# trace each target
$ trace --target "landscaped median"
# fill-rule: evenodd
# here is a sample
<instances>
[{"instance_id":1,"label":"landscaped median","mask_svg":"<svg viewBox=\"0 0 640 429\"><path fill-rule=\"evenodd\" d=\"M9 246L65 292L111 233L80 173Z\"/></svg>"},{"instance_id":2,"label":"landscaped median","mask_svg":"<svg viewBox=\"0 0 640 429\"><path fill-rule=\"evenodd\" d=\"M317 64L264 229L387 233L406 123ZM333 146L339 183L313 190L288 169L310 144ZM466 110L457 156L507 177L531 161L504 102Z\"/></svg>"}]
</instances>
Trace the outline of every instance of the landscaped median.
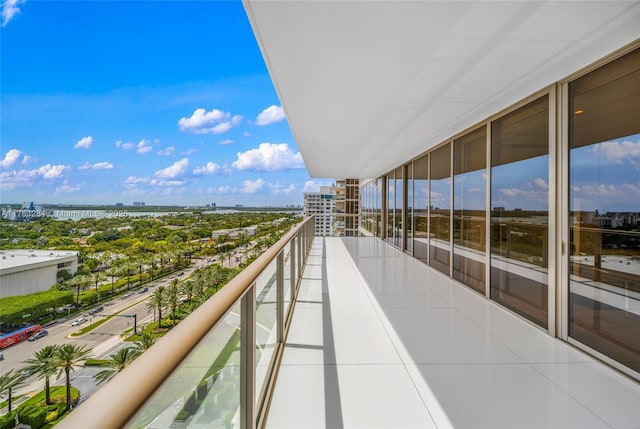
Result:
<instances>
[{"instance_id":1,"label":"landscaped median","mask_svg":"<svg viewBox=\"0 0 640 429\"><path fill-rule=\"evenodd\" d=\"M32 429L47 428L51 427L66 414L66 386L55 386L51 388L51 405L46 405L44 391L37 394L20 405L10 413L0 417L0 429L13 429L16 425L16 416L20 424L29 425ZM78 389L71 387L71 394L72 404L77 403L80 395Z\"/></svg>"}]
</instances>

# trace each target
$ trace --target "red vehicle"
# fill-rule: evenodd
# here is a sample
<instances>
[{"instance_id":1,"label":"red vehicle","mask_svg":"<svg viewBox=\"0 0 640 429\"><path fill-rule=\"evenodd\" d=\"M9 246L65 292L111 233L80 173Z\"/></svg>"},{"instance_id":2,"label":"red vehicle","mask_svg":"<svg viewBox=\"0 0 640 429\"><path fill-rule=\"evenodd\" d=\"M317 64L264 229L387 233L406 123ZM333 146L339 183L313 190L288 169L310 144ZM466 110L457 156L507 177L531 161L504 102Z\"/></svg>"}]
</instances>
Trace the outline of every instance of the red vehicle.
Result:
<instances>
[{"instance_id":1,"label":"red vehicle","mask_svg":"<svg viewBox=\"0 0 640 429\"><path fill-rule=\"evenodd\" d=\"M0 336L0 349L3 349L17 343L24 341L41 330L41 325L31 325Z\"/></svg>"}]
</instances>

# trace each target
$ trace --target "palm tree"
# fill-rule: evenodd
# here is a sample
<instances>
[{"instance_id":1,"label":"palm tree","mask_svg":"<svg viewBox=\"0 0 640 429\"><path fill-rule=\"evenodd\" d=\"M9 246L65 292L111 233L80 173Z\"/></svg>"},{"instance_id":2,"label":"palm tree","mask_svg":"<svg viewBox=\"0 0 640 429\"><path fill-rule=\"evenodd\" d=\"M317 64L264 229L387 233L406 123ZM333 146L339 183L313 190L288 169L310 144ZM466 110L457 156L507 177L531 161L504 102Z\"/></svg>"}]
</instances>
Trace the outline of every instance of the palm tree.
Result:
<instances>
[{"instance_id":1,"label":"palm tree","mask_svg":"<svg viewBox=\"0 0 640 429\"><path fill-rule=\"evenodd\" d=\"M141 335L139 340L135 341L135 346L140 355L141 354L152 346L156 342L156 338L149 332L143 332Z\"/></svg>"},{"instance_id":2,"label":"palm tree","mask_svg":"<svg viewBox=\"0 0 640 429\"><path fill-rule=\"evenodd\" d=\"M147 302L147 309L158 309L158 328L161 328L162 318L162 311L166 305L165 294L165 286L158 286Z\"/></svg>"},{"instance_id":3,"label":"palm tree","mask_svg":"<svg viewBox=\"0 0 640 429\"><path fill-rule=\"evenodd\" d=\"M167 288L166 293L167 302L171 309L172 315L172 326L175 326L176 316L176 310L179 303L180 296L179 295L179 289L178 287L179 281L175 278Z\"/></svg>"},{"instance_id":4,"label":"palm tree","mask_svg":"<svg viewBox=\"0 0 640 429\"><path fill-rule=\"evenodd\" d=\"M0 397L8 397L8 412L11 412L12 404L12 392L16 389L23 386L25 384L24 377L20 372L14 372L14 368L5 373L0 376Z\"/></svg>"},{"instance_id":5,"label":"palm tree","mask_svg":"<svg viewBox=\"0 0 640 429\"><path fill-rule=\"evenodd\" d=\"M82 288L88 284L88 280L86 276L82 275L78 275L69 280L69 283L71 286L76 288L76 304L79 308L80 304L80 293Z\"/></svg>"},{"instance_id":6,"label":"palm tree","mask_svg":"<svg viewBox=\"0 0 640 429\"><path fill-rule=\"evenodd\" d=\"M182 284L182 293L187 296L186 297L186 301L191 302L193 298L193 296L196 290L196 285L194 280L188 280Z\"/></svg>"},{"instance_id":7,"label":"palm tree","mask_svg":"<svg viewBox=\"0 0 640 429\"><path fill-rule=\"evenodd\" d=\"M66 405L67 411L70 410L71 400L71 391L70 374L81 362L90 357L91 350L86 348L86 345L78 346L74 344L63 344L57 348L54 360L54 364L57 369L59 369L58 376L60 376L64 371L66 378Z\"/></svg>"},{"instance_id":8,"label":"palm tree","mask_svg":"<svg viewBox=\"0 0 640 429\"><path fill-rule=\"evenodd\" d=\"M30 373L35 374L40 378L45 380L45 388L46 404L51 405L50 390L50 385L49 381L50 377L54 375L57 369L54 361L57 351L58 345L47 345L35 353L33 358L25 360L23 363L27 364L26 368Z\"/></svg>"},{"instance_id":9,"label":"palm tree","mask_svg":"<svg viewBox=\"0 0 640 429\"><path fill-rule=\"evenodd\" d=\"M118 276L118 274L119 270L115 267L110 267L107 271L107 275L111 277L111 294L114 294L114 278Z\"/></svg>"},{"instance_id":10,"label":"palm tree","mask_svg":"<svg viewBox=\"0 0 640 429\"><path fill-rule=\"evenodd\" d=\"M92 279L95 284L95 291L97 296L99 296L98 293L98 286L101 281L105 279L105 276L102 272L98 271L97 271L92 274Z\"/></svg>"},{"instance_id":11,"label":"palm tree","mask_svg":"<svg viewBox=\"0 0 640 429\"><path fill-rule=\"evenodd\" d=\"M109 360L106 365L108 368L101 371L94 375L93 377L97 384L99 384L110 380L132 362L136 358L141 354L135 347L127 347L119 350L115 353L111 355Z\"/></svg>"}]
</instances>

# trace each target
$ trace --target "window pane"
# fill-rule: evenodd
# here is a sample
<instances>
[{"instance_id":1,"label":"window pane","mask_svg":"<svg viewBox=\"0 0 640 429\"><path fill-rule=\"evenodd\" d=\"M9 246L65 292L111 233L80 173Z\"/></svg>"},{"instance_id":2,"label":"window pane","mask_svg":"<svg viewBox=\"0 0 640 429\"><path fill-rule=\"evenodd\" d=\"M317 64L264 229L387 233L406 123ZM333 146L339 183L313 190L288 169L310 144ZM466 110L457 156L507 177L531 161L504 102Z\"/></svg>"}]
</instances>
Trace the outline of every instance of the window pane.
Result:
<instances>
[{"instance_id":1,"label":"window pane","mask_svg":"<svg viewBox=\"0 0 640 429\"><path fill-rule=\"evenodd\" d=\"M405 250L412 254L413 245L412 247L413 237L413 164L408 164L405 168L406 181L405 179L407 197L406 195L406 208L405 221L406 237Z\"/></svg>"},{"instance_id":2,"label":"window pane","mask_svg":"<svg viewBox=\"0 0 640 429\"><path fill-rule=\"evenodd\" d=\"M427 210L428 194L428 155L425 155L414 162L414 197L413 201L414 209L414 257L426 263L428 262L428 214Z\"/></svg>"},{"instance_id":3,"label":"window pane","mask_svg":"<svg viewBox=\"0 0 640 429\"><path fill-rule=\"evenodd\" d=\"M451 146L448 144L431 152L430 177L430 236L429 247L430 255L429 262L431 266L448 275L449 275L450 240L450 232L449 227L450 223L451 195Z\"/></svg>"},{"instance_id":4,"label":"window pane","mask_svg":"<svg viewBox=\"0 0 640 429\"><path fill-rule=\"evenodd\" d=\"M387 173L387 238L386 238L388 242L393 244L395 240L395 234L394 236L395 228L394 222L395 212L395 172L394 171Z\"/></svg>"},{"instance_id":5,"label":"window pane","mask_svg":"<svg viewBox=\"0 0 640 429\"><path fill-rule=\"evenodd\" d=\"M491 209L491 298L543 327L547 328L548 304L548 188L549 166L548 145L549 125L548 96L544 96L492 123L491 146Z\"/></svg>"},{"instance_id":6,"label":"window pane","mask_svg":"<svg viewBox=\"0 0 640 429\"><path fill-rule=\"evenodd\" d=\"M640 371L640 115L640 49L629 54L575 81L570 84L570 174L569 199L570 238L569 335L594 349L623 363L636 371Z\"/></svg>"},{"instance_id":7,"label":"window pane","mask_svg":"<svg viewBox=\"0 0 640 429\"><path fill-rule=\"evenodd\" d=\"M403 180L402 167L398 167L395 172L395 211L394 238L395 236L394 245L397 247L402 247L403 235L404 212L403 201Z\"/></svg>"},{"instance_id":8,"label":"window pane","mask_svg":"<svg viewBox=\"0 0 640 429\"><path fill-rule=\"evenodd\" d=\"M453 270L453 278L471 287L484 294L485 290L486 220L486 128L483 127L454 141L454 209L453 232L454 247Z\"/></svg>"}]
</instances>

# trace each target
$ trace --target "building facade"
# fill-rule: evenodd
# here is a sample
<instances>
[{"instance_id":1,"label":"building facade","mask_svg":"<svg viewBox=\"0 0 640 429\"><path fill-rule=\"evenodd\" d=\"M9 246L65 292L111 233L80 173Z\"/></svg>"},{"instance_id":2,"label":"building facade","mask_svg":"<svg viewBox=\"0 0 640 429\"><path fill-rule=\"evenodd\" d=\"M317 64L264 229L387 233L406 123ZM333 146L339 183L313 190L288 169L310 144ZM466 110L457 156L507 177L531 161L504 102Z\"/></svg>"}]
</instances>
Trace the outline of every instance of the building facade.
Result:
<instances>
[{"instance_id":1,"label":"building facade","mask_svg":"<svg viewBox=\"0 0 640 429\"><path fill-rule=\"evenodd\" d=\"M303 215L305 219L311 216L316 216L315 231L317 236L331 236L335 234L335 221L336 199L336 192L334 187L325 186L321 186L318 192L314 192L304 193Z\"/></svg>"},{"instance_id":2,"label":"building facade","mask_svg":"<svg viewBox=\"0 0 640 429\"><path fill-rule=\"evenodd\" d=\"M14 250L1 250L0 255L0 297L24 295L36 292L46 291L57 282L58 274L62 269L72 274L76 273L78 265L78 251Z\"/></svg>"}]
</instances>

